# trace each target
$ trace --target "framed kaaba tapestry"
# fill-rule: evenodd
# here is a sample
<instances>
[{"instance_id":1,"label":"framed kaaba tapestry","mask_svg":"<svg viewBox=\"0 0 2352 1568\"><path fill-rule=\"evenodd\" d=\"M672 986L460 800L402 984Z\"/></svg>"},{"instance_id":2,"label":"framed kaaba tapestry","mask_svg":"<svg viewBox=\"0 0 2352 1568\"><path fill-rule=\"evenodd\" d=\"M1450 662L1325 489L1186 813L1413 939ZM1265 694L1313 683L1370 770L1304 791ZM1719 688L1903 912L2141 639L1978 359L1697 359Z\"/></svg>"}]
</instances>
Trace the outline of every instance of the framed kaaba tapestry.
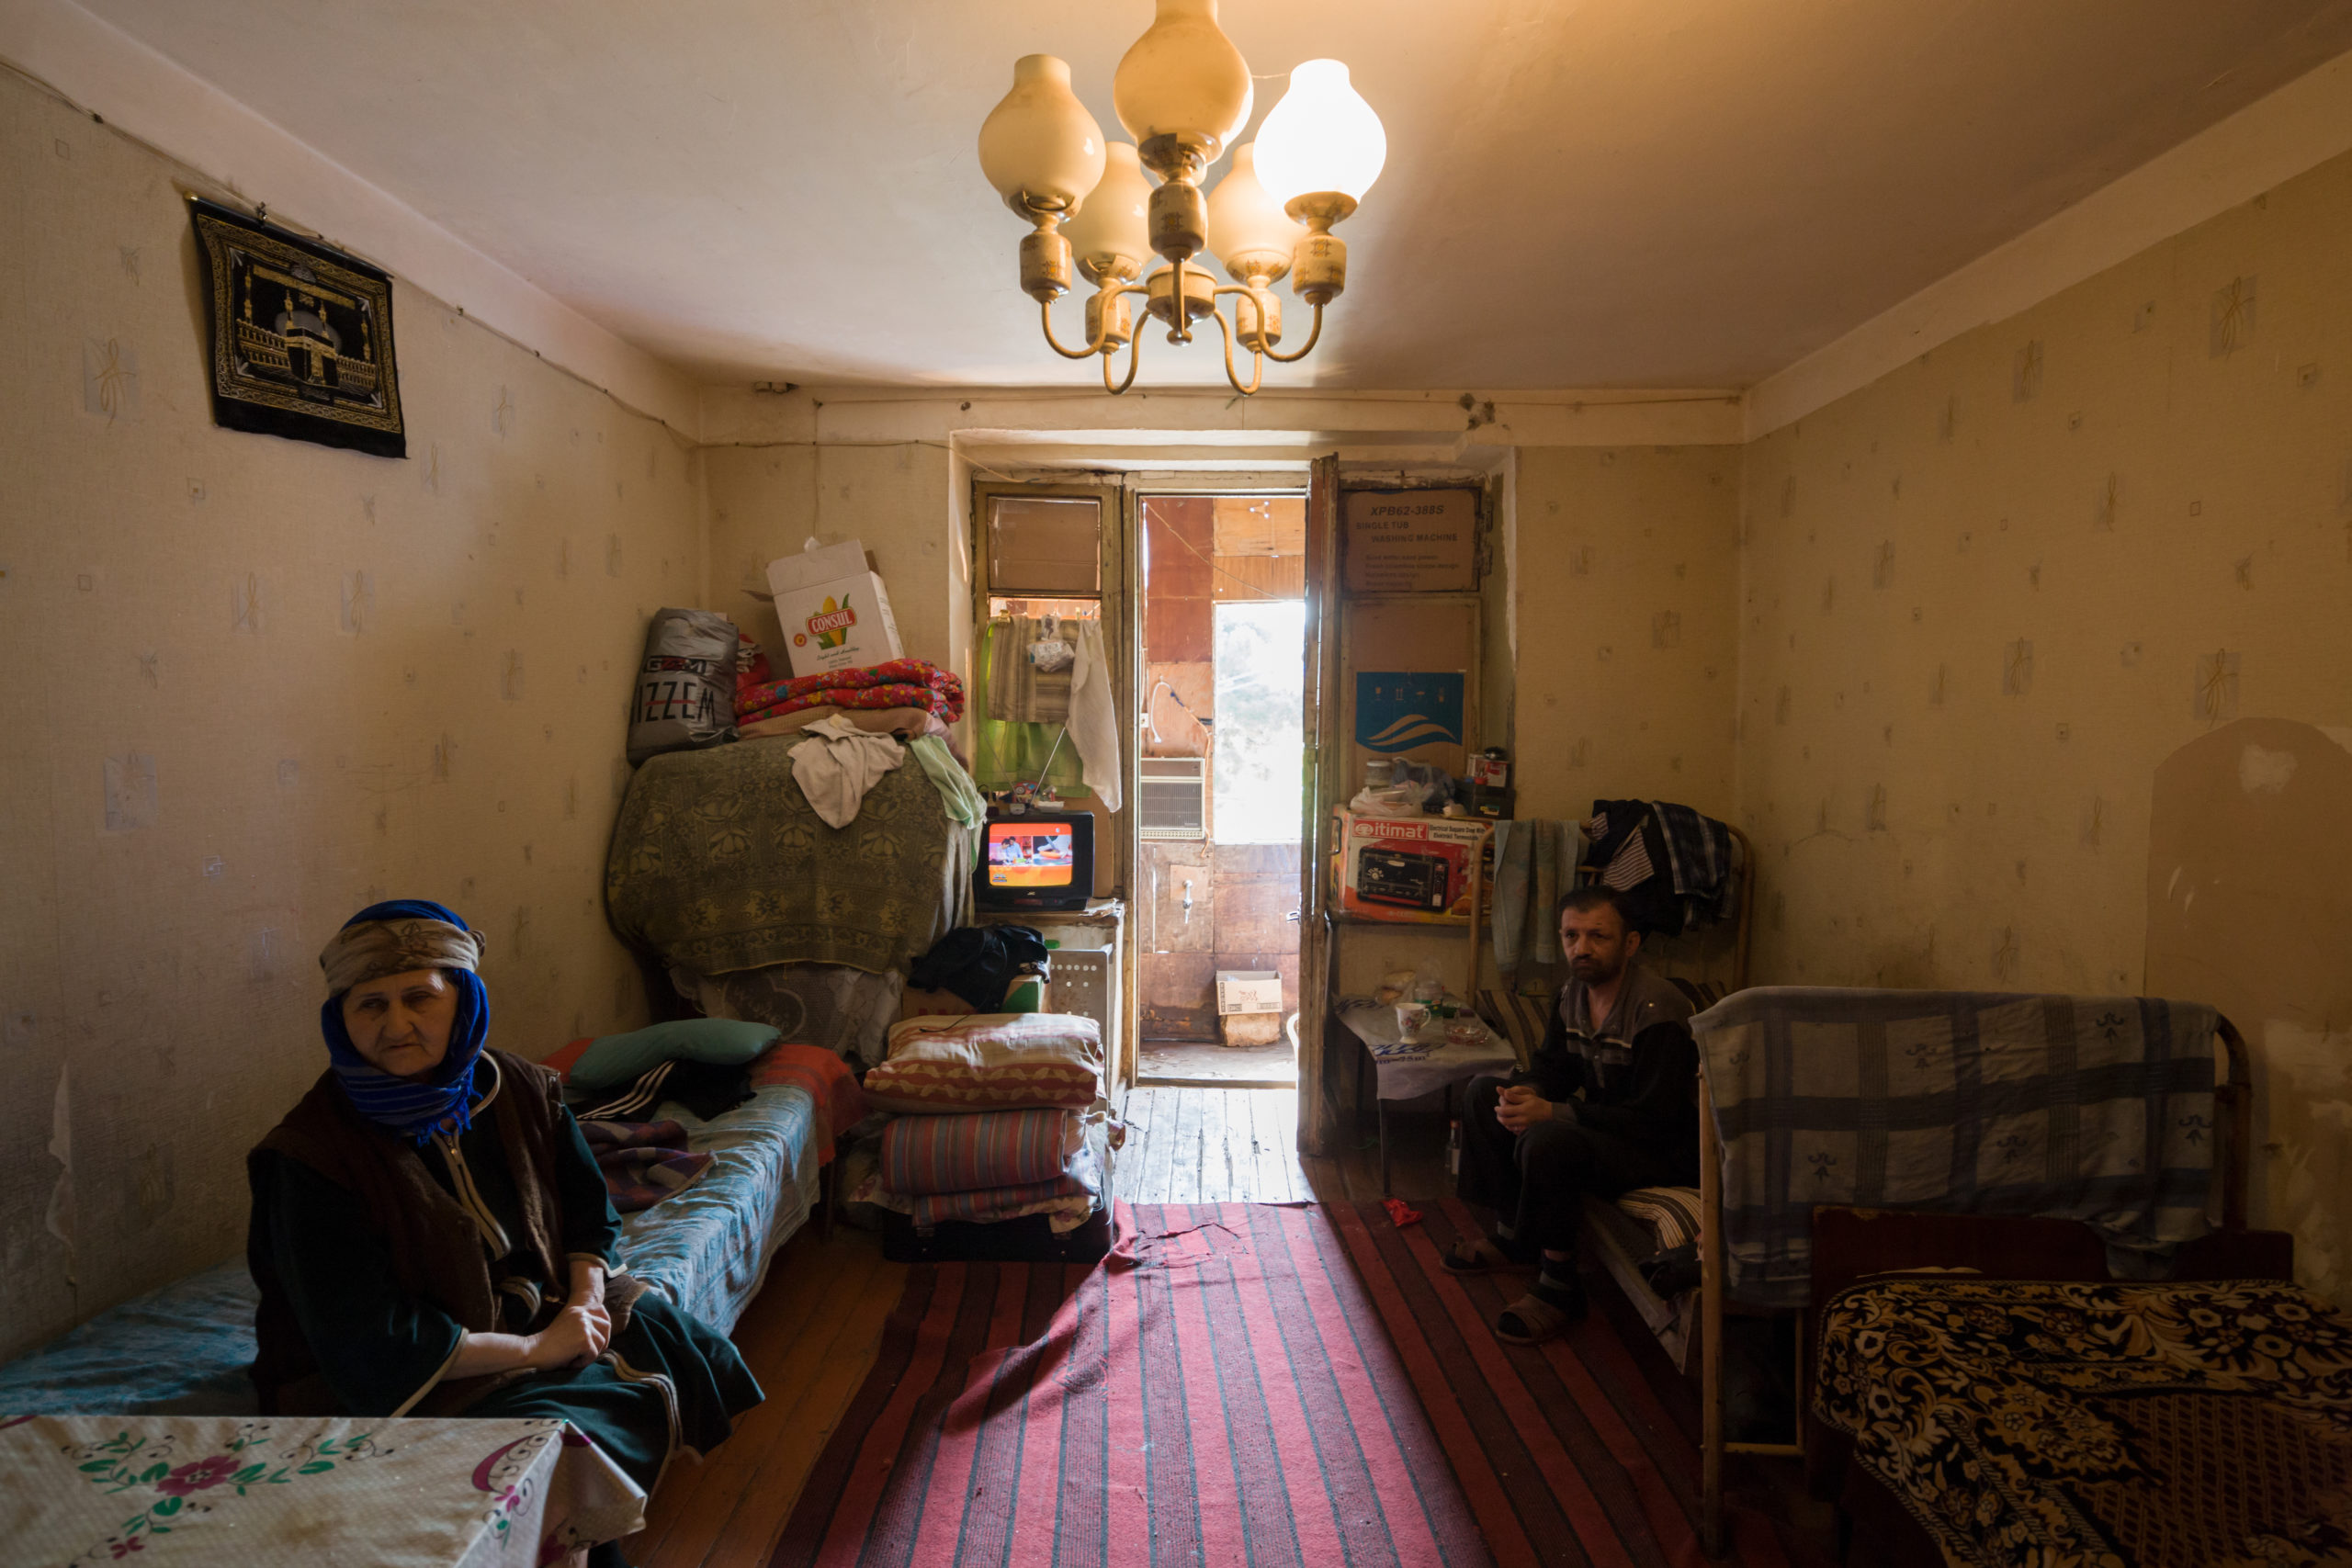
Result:
<instances>
[{"instance_id":1,"label":"framed kaaba tapestry","mask_svg":"<svg viewBox=\"0 0 2352 1568\"><path fill-rule=\"evenodd\" d=\"M394 350L391 287L389 275L344 254L288 234L215 203L190 198L209 299L210 382L216 425L395 457L405 457L404 428Z\"/></svg>"}]
</instances>

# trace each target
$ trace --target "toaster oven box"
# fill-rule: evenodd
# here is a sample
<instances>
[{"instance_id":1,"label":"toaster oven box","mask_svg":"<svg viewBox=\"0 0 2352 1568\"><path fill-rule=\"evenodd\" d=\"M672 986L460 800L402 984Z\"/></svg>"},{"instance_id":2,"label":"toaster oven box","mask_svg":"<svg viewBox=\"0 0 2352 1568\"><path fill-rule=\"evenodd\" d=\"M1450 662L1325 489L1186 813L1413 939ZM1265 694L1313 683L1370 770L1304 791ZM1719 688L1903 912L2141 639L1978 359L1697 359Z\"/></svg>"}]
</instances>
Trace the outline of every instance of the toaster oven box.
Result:
<instances>
[{"instance_id":1,"label":"toaster oven box","mask_svg":"<svg viewBox=\"0 0 2352 1568\"><path fill-rule=\"evenodd\" d=\"M1364 919L1407 922L1466 922L1471 917L1475 874L1492 824L1478 820L1441 817L1387 818L1342 811L1339 815L1340 871L1339 908L1344 913Z\"/></svg>"}]
</instances>

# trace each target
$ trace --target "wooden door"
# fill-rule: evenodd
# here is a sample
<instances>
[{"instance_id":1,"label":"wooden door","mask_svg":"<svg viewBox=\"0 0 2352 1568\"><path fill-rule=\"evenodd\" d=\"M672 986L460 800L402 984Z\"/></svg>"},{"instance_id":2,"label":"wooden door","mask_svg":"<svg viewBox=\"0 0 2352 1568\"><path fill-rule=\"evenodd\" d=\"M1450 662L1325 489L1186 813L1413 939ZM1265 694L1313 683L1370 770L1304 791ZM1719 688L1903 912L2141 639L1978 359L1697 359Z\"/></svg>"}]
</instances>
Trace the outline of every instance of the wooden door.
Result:
<instances>
[{"instance_id":1,"label":"wooden door","mask_svg":"<svg viewBox=\"0 0 2352 1568\"><path fill-rule=\"evenodd\" d=\"M1299 889L1298 1070L1298 1147L1304 1156L1323 1156L1337 1146L1336 1120L1325 1089L1324 1036L1329 1011L1329 968L1331 948L1327 866L1333 846L1331 811L1339 802L1340 747L1338 457L1318 457L1312 466L1306 525L1304 738Z\"/></svg>"}]
</instances>

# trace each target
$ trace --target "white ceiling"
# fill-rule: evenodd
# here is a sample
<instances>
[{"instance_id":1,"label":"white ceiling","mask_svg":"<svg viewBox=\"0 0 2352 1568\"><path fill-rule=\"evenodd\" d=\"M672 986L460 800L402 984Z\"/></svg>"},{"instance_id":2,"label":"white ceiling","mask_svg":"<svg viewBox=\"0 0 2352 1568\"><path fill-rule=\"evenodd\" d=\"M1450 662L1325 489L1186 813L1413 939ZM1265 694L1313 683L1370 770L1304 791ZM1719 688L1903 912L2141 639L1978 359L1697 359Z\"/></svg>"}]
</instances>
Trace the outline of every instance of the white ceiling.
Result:
<instances>
[{"instance_id":1,"label":"white ceiling","mask_svg":"<svg viewBox=\"0 0 2352 1568\"><path fill-rule=\"evenodd\" d=\"M1750 385L2352 44L2352 0L1225 0L1223 23L1258 72L1261 116L1300 59L1337 55L1386 123L1386 174L1350 222L1351 286L1313 358L1269 378L1289 386L1476 389ZM1023 52L1060 53L1109 135L1111 72L1152 13L1144 0L84 0L84 4L627 339L708 379L1039 386L1086 378L1046 350L1015 276L1020 225L980 178L974 137ZM1144 382L1217 380L1213 343L1177 351L1154 335L1145 347Z\"/></svg>"}]
</instances>

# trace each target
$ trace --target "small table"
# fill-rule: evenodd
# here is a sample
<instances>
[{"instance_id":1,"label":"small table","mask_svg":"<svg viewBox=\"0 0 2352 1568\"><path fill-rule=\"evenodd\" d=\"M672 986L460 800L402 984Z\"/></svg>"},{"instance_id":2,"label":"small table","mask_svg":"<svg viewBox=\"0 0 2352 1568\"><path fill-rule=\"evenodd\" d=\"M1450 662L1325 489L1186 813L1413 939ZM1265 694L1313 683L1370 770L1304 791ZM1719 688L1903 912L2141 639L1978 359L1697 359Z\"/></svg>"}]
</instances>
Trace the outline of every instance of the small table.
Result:
<instances>
[{"instance_id":1,"label":"small table","mask_svg":"<svg viewBox=\"0 0 2352 1568\"><path fill-rule=\"evenodd\" d=\"M630 1534L643 1527L645 1494L594 1445L562 1420L126 1416L0 1416L0 1521L9 1561L50 1568L94 1568L124 1561L169 1568L250 1568L288 1563L397 1565L401 1568L533 1568L571 1550Z\"/></svg>"},{"instance_id":2,"label":"small table","mask_svg":"<svg viewBox=\"0 0 2352 1568\"><path fill-rule=\"evenodd\" d=\"M1378 1129L1383 1195L1390 1193L1386 1107L1387 1101L1415 1099L1443 1090L1450 1117L1453 1087L1483 1073L1510 1073L1521 1065L1511 1044L1479 1020L1486 1039L1472 1045L1442 1044L1414 1055L1381 1055L1380 1051L1402 1043L1393 1006L1361 1000L1339 1002L1334 1015L1365 1048L1358 1068L1361 1087L1363 1064L1369 1064L1374 1075L1374 1095Z\"/></svg>"}]
</instances>

